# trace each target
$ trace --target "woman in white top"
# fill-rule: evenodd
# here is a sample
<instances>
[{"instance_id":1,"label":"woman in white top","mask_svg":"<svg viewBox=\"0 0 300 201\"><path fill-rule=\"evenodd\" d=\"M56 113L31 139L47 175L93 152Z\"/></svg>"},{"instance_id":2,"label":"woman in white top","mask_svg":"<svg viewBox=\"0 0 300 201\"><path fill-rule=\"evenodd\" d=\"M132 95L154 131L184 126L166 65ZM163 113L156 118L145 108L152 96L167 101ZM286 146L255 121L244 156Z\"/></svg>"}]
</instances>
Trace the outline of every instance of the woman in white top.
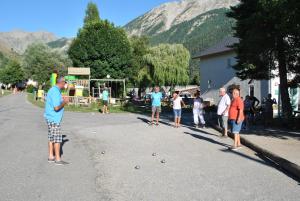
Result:
<instances>
[{"instance_id":1,"label":"woman in white top","mask_svg":"<svg viewBox=\"0 0 300 201\"><path fill-rule=\"evenodd\" d=\"M174 92L173 97L173 104L174 118L175 128L181 127L180 126L181 117L182 109L182 105L185 106L185 105L182 99L179 95L179 91L175 91L177 92Z\"/></svg>"},{"instance_id":2,"label":"woman in white top","mask_svg":"<svg viewBox=\"0 0 300 201\"><path fill-rule=\"evenodd\" d=\"M203 114L204 114L204 110L203 110L204 108L203 101L200 97L200 95L198 91L195 95L193 107L193 111L194 123L196 127L196 129L199 125L199 118L203 128L205 128L205 122Z\"/></svg>"}]
</instances>

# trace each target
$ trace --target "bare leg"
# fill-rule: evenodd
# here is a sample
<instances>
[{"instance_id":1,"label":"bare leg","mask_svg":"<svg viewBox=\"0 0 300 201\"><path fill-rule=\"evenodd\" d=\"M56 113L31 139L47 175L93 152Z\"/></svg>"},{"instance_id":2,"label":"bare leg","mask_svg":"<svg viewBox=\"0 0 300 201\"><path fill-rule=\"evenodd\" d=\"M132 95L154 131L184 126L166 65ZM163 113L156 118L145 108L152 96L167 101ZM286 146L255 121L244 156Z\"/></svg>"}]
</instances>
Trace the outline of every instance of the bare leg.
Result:
<instances>
[{"instance_id":1,"label":"bare leg","mask_svg":"<svg viewBox=\"0 0 300 201\"><path fill-rule=\"evenodd\" d=\"M238 134L237 137L237 146L241 146L240 138L240 134Z\"/></svg>"},{"instance_id":2,"label":"bare leg","mask_svg":"<svg viewBox=\"0 0 300 201\"><path fill-rule=\"evenodd\" d=\"M159 121L159 112L157 112L156 115L156 122L158 125Z\"/></svg>"},{"instance_id":3,"label":"bare leg","mask_svg":"<svg viewBox=\"0 0 300 201\"><path fill-rule=\"evenodd\" d=\"M152 112L151 120L151 124L153 124L154 120L155 112Z\"/></svg>"},{"instance_id":4,"label":"bare leg","mask_svg":"<svg viewBox=\"0 0 300 201\"><path fill-rule=\"evenodd\" d=\"M55 158L56 161L60 161L61 160L60 153L60 143L54 143Z\"/></svg>"},{"instance_id":5,"label":"bare leg","mask_svg":"<svg viewBox=\"0 0 300 201\"><path fill-rule=\"evenodd\" d=\"M177 116L175 116L174 122L175 124L176 129L177 127Z\"/></svg>"},{"instance_id":6,"label":"bare leg","mask_svg":"<svg viewBox=\"0 0 300 201\"><path fill-rule=\"evenodd\" d=\"M53 142L48 142L48 149L49 153L48 151L48 157L49 159L53 159L54 158L53 151L54 151L53 148Z\"/></svg>"},{"instance_id":7,"label":"bare leg","mask_svg":"<svg viewBox=\"0 0 300 201\"><path fill-rule=\"evenodd\" d=\"M224 136L228 136L228 135L227 132L228 134L227 128L224 128Z\"/></svg>"},{"instance_id":8,"label":"bare leg","mask_svg":"<svg viewBox=\"0 0 300 201\"><path fill-rule=\"evenodd\" d=\"M178 127L180 127L181 117L178 117Z\"/></svg>"},{"instance_id":9,"label":"bare leg","mask_svg":"<svg viewBox=\"0 0 300 201\"><path fill-rule=\"evenodd\" d=\"M238 144L237 141L238 143L238 135L236 134L234 134L234 147L236 148Z\"/></svg>"}]
</instances>

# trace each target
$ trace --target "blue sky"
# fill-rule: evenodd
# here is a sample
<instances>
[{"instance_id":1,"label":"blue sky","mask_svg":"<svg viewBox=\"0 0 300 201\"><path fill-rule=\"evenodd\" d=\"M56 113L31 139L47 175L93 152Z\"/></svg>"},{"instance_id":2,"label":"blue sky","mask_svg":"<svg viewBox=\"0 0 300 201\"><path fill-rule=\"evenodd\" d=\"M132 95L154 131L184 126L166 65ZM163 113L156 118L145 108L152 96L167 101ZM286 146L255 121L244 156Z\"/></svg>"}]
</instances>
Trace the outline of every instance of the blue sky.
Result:
<instances>
[{"instance_id":1,"label":"blue sky","mask_svg":"<svg viewBox=\"0 0 300 201\"><path fill-rule=\"evenodd\" d=\"M77 30L82 26L86 5L91 0L1 0L0 9L0 32L9 31L16 29L20 29L26 31L40 31L40 30L52 32L61 37L72 37L76 36ZM93 0L98 6L101 18L107 19L116 25L120 26L124 25L133 19L143 14L157 5L174 0Z\"/></svg>"}]
</instances>

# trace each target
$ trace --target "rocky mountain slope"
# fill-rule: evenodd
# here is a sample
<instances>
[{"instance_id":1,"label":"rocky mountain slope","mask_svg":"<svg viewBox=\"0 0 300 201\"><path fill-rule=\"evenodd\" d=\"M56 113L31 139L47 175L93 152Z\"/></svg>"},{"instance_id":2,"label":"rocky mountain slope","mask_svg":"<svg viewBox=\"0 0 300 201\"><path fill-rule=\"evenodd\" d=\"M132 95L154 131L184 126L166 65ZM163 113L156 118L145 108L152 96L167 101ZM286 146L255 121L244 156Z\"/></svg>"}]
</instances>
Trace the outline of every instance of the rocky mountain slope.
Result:
<instances>
[{"instance_id":1,"label":"rocky mountain slope","mask_svg":"<svg viewBox=\"0 0 300 201\"><path fill-rule=\"evenodd\" d=\"M236 0L184 0L180 1L175 1L163 4L155 8L143 15L130 22L124 27L127 32L131 35L155 35L162 32L166 31L175 26L183 22L189 21L198 16L202 14L215 9L224 8L228 8L233 5L235 5L240 1Z\"/></svg>"},{"instance_id":2,"label":"rocky mountain slope","mask_svg":"<svg viewBox=\"0 0 300 201\"><path fill-rule=\"evenodd\" d=\"M29 45L36 42L46 43L57 40L58 38L52 33L43 31L35 32L27 32L20 30L13 30L15 31L7 32L0 32L0 44L5 44L10 49L20 54L24 53L28 45Z\"/></svg>"}]
</instances>

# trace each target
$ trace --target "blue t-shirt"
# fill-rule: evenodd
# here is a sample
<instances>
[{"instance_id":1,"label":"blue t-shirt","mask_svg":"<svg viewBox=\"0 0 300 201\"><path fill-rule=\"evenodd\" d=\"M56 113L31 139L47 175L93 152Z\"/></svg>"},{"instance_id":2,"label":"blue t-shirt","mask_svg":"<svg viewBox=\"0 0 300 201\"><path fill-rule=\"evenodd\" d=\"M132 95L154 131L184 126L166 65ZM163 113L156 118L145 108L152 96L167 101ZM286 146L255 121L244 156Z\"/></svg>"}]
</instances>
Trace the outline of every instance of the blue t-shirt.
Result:
<instances>
[{"instance_id":1,"label":"blue t-shirt","mask_svg":"<svg viewBox=\"0 0 300 201\"><path fill-rule=\"evenodd\" d=\"M107 90L104 90L102 94L102 98L104 101L108 101L109 94Z\"/></svg>"},{"instance_id":2,"label":"blue t-shirt","mask_svg":"<svg viewBox=\"0 0 300 201\"><path fill-rule=\"evenodd\" d=\"M158 107L161 106L162 93L160 92L156 92L158 93L154 92L151 94L152 106Z\"/></svg>"},{"instance_id":3,"label":"blue t-shirt","mask_svg":"<svg viewBox=\"0 0 300 201\"><path fill-rule=\"evenodd\" d=\"M48 92L46 100L44 116L47 121L55 123L60 124L63 116L64 108L58 111L57 110L56 112L54 108L62 104L62 97L60 89L56 86L53 86Z\"/></svg>"}]
</instances>

